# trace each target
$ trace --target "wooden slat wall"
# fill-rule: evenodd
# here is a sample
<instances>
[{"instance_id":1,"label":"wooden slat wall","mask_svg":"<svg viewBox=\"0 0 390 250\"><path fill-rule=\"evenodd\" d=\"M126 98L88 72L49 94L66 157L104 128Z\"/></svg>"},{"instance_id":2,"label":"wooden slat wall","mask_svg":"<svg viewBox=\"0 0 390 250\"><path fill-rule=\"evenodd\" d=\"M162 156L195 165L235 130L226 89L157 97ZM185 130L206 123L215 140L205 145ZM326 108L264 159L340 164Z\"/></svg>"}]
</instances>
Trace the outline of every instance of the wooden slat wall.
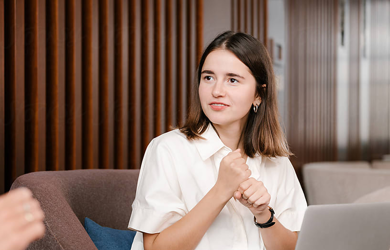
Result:
<instances>
[{"instance_id":1,"label":"wooden slat wall","mask_svg":"<svg viewBox=\"0 0 390 250\"><path fill-rule=\"evenodd\" d=\"M107 168L123 169L139 168L144 150L152 138L159 135L184 122L187 113L191 86L194 80L196 67L203 48L203 1L189 0L60 0L56 1L38 0L0 0L0 194L7 190L15 179L22 174L35 171Z\"/></svg>"},{"instance_id":2,"label":"wooden slat wall","mask_svg":"<svg viewBox=\"0 0 390 250\"><path fill-rule=\"evenodd\" d=\"M377 159L381 159L383 155L390 154L390 68L390 11L390 1L375 0L371 0L371 20L370 59L370 128L370 157L372 160Z\"/></svg>"},{"instance_id":3,"label":"wooden slat wall","mask_svg":"<svg viewBox=\"0 0 390 250\"><path fill-rule=\"evenodd\" d=\"M267 14L267 0L232 0L231 3L232 16L231 21L231 30L238 32L244 32L253 36L259 40L267 47L267 41L268 37L267 32L268 21Z\"/></svg>"},{"instance_id":4,"label":"wooden slat wall","mask_svg":"<svg viewBox=\"0 0 390 250\"><path fill-rule=\"evenodd\" d=\"M289 145L295 156L290 158L294 166L298 171L304 163L316 161L331 161L337 159L336 130L336 67L337 29L337 0L331 1L289 0L288 5L289 14L288 27L288 85L289 90L287 132Z\"/></svg>"}]
</instances>

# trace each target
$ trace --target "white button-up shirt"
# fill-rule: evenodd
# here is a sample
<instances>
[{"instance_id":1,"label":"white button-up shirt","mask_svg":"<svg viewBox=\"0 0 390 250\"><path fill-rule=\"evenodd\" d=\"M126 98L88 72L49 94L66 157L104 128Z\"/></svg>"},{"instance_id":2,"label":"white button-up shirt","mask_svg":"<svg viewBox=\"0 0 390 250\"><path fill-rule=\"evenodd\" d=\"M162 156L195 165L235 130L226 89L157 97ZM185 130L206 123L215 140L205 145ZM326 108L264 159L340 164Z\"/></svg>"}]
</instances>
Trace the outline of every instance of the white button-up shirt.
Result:
<instances>
[{"instance_id":1,"label":"white button-up shirt","mask_svg":"<svg viewBox=\"0 0 390 250\"><path fill-rule=\"evenodd\" d=\"M211 125L207 129L201 136L205 139L187 140L185 135L178 130L174 130L164 134L152 140L145 153L140 172L135 199L132 206L132 212L128 227L138 231L135 238L131 250L144 250L142 232L151 234L159 233L185 216L191 209L195 207L216 183L221 160L232 150L224 145ZM292 165L287 157L268 158L257 155L253 158L247 158L247 164L252 172L252 177L263 182L271 197L270 206L274 208L276 218L288 229L292 231L299 231L307 205L303 192ZM207 231L197 246L196 250L210 250L227 249L238 250L245 249L256 250L265 249L259 229L254 225L253 215L248 208L232 198L225 206Z\"/></svg>"}]
</instances>

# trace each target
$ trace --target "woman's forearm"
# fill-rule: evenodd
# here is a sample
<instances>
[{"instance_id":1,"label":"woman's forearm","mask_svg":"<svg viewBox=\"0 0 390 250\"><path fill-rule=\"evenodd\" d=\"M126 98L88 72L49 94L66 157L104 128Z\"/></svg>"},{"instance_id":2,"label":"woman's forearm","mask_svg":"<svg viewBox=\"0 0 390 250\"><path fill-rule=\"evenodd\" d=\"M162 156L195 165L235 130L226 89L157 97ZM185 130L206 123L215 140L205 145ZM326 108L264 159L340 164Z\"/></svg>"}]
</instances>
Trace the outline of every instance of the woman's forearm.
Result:
<instances>
[{"instance_id":1,"label":"woman's forearm","mask_svg":"<svg viewBox=\"0 0 390 250\"><path fill-rule=\"evenodd\" d=\"M268 228L259 229L261 233L264 244L267 250L294 250L297 242L298 234L287 229L274 217L275 225ZM269 219L270 213L269 214L268 219L262 218L258 218L257 221L264 223Z\"/></svg>"},{"instance_id":2,"label":"woman's forearm","mask_svg":"<svg viewBox=\"0 0 390 250\"><path fill-rule=\"evenodd\" d=\"M183 250L194 250L206 232L228 201L228 199L222 197L218 189L214 186L196 206L186 215L178 221L158 234L149 235L144 233L144 246L145 250L154 250L156 249L163 250L167 249L172 250L178 249Z\"/></svg>"}]
</instances>

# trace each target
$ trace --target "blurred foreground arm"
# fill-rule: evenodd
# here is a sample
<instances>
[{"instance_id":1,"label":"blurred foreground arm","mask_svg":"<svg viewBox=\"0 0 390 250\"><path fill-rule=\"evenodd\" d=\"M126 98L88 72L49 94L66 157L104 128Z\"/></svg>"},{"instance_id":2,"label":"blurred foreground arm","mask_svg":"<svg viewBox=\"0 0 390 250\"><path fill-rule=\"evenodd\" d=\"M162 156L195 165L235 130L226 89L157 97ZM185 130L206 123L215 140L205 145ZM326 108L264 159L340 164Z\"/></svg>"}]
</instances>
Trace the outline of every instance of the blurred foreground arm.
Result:
<instances>
[{"instance_id":1,"label":"blurred foreground arm","mask_svg":"<svg viewBox=\"0 0 390 250\"><path fill-rule=\"evenodd\" d=\"M39 203L36 199L34 199L30 190L26 188L19 188L0 196L0 249L5 250L21 250L26 249L31 242L43 236L45 231L45 227L43 223L44 215Z\"/></svg>"}]
</instances>

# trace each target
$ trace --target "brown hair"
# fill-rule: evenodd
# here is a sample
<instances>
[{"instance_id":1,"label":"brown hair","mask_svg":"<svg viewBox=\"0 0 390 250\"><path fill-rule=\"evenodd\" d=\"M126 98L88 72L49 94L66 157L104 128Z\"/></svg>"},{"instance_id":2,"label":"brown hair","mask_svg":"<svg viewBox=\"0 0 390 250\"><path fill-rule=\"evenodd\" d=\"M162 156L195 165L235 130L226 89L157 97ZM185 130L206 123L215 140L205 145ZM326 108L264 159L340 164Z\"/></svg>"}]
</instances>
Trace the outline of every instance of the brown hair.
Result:
<instances>
[{"instance_id":1,"label":"brown hair","mask_svg":"<svg viewBox=\"0 0 390 250\"><path fill-rule=\"evenodd\" d=\"M289 151L288 145L278 119L279 113L278 113L276 92L275 79L271 60L265 47L256 38L244 33L235 33L230 30L219 35L211 42L202 55L197 72L197 77L192 94L192 100L187 119L184 126L179 129L189 140L196 139L202 139L201 135L207 128L211 122L204 113L201 106L198 89L199 87L203 65L207 56L213 51L217 49L224 49L230 51L249 68L256 81L256 87L257 95L262 99L257 113L250 109L247 121L241 135L239 143L242 139L244 150L246 155L253 158L256 153L269 157L284 156L288 156L293 154Z\"/></svg>"}]
</instances>

